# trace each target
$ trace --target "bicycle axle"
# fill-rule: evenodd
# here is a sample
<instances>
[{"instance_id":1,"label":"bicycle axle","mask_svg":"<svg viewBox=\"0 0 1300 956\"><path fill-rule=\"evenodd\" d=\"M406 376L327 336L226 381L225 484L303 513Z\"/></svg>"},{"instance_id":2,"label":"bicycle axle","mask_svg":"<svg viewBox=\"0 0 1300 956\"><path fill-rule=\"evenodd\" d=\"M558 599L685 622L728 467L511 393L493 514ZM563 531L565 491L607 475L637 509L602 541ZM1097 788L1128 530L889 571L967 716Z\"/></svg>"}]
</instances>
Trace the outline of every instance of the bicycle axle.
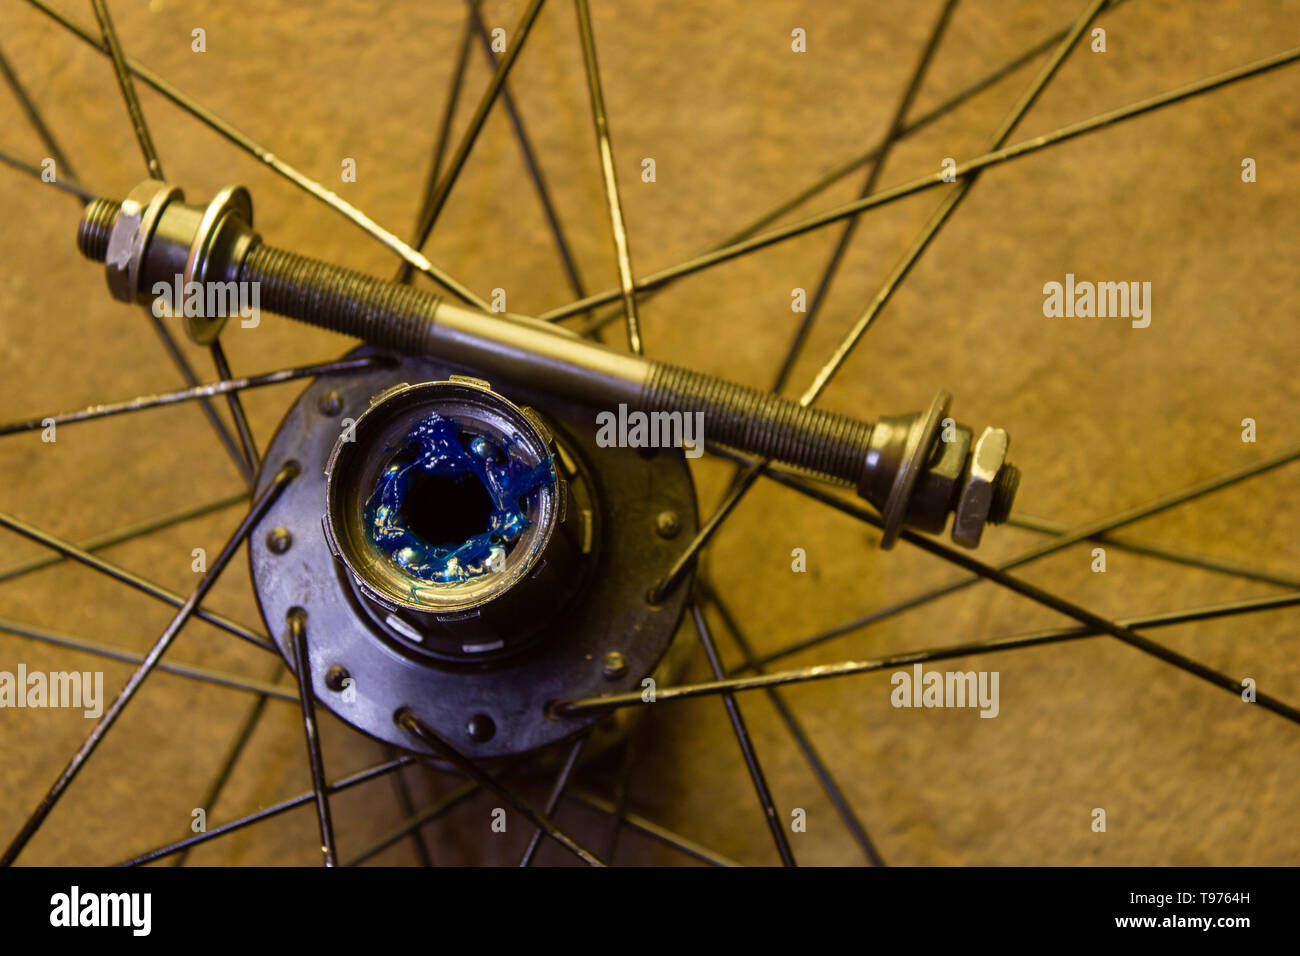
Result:
<instances>
[{"instance_id":1,"label":"bicycle axle","mask_svg":"<svg viewBox=\"0 0 1300 956\"><path fill-rule=\"evenodd\" d=\"M885 518L882 547L892 547L904 525L941 533L953 513L952 539L963 546L976 547L986 524L1006 520L1018 485L1020 471L1006 461L1007 432L987 427L976 441L971 430L945 418L951 397L941 391L926 412L882 418L873 423L806 405L714 376L611 349L556 326L525 316L481 313L447 302L437 295L264 244L252 225L252 202L243 186L226 187L205 207L186 204L180 189L152 179L134 188L122 203L100 198L85 208L77 244L87 258L105 263L111 294L125 302L143 302L158 282L171 289L179 274L186 284L256 283L262 308L412 356L432 357L470 371L525 384L607 411L624 405L646 413L703 413L706 441L853 485ZM187 333L199 344L210 344L222 330L224 315L187 317Z\"/></svg>"}]
</instances>

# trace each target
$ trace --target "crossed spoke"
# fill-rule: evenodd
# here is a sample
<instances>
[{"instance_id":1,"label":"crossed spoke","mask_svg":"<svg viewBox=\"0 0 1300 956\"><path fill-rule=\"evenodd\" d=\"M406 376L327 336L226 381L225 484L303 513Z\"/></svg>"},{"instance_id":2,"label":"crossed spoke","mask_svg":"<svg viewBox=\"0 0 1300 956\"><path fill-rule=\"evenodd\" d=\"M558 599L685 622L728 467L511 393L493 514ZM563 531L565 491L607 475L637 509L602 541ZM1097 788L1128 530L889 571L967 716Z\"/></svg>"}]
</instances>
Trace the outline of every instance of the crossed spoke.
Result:
<instances>
[{"instance_id":1,"label":"crossed spoke","mask_svg":"<svg viewBox=\"0 0 1300 956\"><path fill-rule=\"evenodd\" d=\"M503 83L501 90L501 100L511 124L522 158L539 200L568 282L576 298L583 298L587 294L576 259L555 205L539 160L521 114L516 104L508 83ZM478 36L482 50L489 63L496 67L498 60L492 48L490 33L481 15L479 0L466 0L469 13L470 27Z\"/></svg>"},{"instance_id":2,"label":"crossed spoke","mask_svg":"<svg viewBox=\"0 0 1300 956\"><path fill-rule=\"evenodd\" d=\"M958 183L973 173L1019 158L1136 117L1265 73L1300 60L1300 46L1277 54L1086 119L1070 125L985 153L959 164L947 174ZM819 213L785 227L769 231L698 256L692 259L641 277L634 291L641 293L659 288L672 281L811 232L870 209L880 207L926 190L954 184L943 172L935 172ZM540 314L538 318L547 321L557 321L617 300L621 295L620 289L612 288Z\"/></svg>"},{"instance_id":3,"label":"crossed spoke","mask_svg":"<svg viewBox=\"0 0 1300 956\"><path fill-rule=\"evenodd\" d=\"M797 865L767 781L737 702L731 692L723 692L721 696L770 832L783 866L792 867ZM723 675L722 662L706 622L697 605L693 604L689 610L712 672L717 680Z\"/></svg>"},{"instance_id":4,"label":"crossed spoke","mask_svg":"<svg viewBox=\"0 0 1300 956\"><path fill-rule=\"evenodd\" d=\"M633 273L599 76L588 1L575 2L619 277L619 287L587 295L507 80L544 0L530 0L504 56L493 56L477 0L467 0L467 19L413 241L408 245L124 54L104 0L92 0L102 42L38 0L28 2L109 57L151 177L162 179L162 169L131 77L136 77L385 244L403 260L398 277L407 282L418 269L465 301L486 311L486 303L429 262L421 252L496 101L506 108L576 300L541 316L550 322L588 312L585 334L623 318L632 352L642 353L637 301L683 277L840 221L844 225L806 314L785 353L773 390L783 388L822 307L862 212L948 182L937 172L877 193L876 184L892 146L1052 47L1054 51L980 155L957 166L955 185L800 398L801 405L813 405L984 169L1300 60L1300 47L1008 146L1009 136L1107 1L1093 0L1080 18L915 120L905 120L957 1L946 2L883 139L703 255L637 280ZM1057 643L1106 634L1203 680L1239 694L1239 682L1141 634L1138 630L1300 606L1296 579L1111 535L1125 525L1300 458L1297 448L1078 529L1017 513L1011 523L1052 537L1039 546L994 567L909 530L903 539L973 574L764 656L756 655L724 603L702 578L699 596L714 608L741 651L747 676L726 676L701 604L689 610L715 679L657 690L655 701L721 695L779 855L788 866L794 859L734 693L764 688L852 834L873 862L882 862L871 841L777 689L783 686L929 661ZM311 687L306 616L292 611L286 621L299 687L297 696L274 685L284 666L263 683L160 660L191 615L199 617L266 649L276 649L264 635L201 608L201 602L242 541L297 471L287 465L257 499L194 592L184 599L89 552L171 523L170 517L151 520L74 546L2 513L0 524L56 550L59 555L0 573L0 582L69 556L180 609L146 656L0 620L0 630L139 665L0 860L8 866L25 847L145 679L155 669L259 694L204 804L215 803L269 698L300 701L313 786L301 796L127 861L129 866L173 855L179 864L194 845L309 802L315 804L326 866L337 863L329 795L402 768L415 761L405 755L329 784L325 775ZM1289 594L1113 621L1011 575L1006 571L1085 540L1101 541L1148 556L1284 587ZM981 581L988 580L1080 622L1072 627L793 670L765 672L772 662ZM619 827L628 826L714 866L733 862L627 811L625 784L610 803L569 785L587 736L572 739L543 809L537 811L405 709L397 719L401 728L470 778L419 814L405 802L406 822L347 863L360 863L486 789L517 808L536 827L519 865L528 866L547 835L591 866L603 862L551 821L565 796L611 817L610 859ZM249 482L259 465L256 443L238 395L242 390L359 367L375 359L351 360L234 378L219 344L210 347L219 382L201 385L167 329L154 317L154 326L190 388L57 415L64 424L197 399ZM651 593L660 596L680 579L761 475L876 528L881 520L867 509L761 461L720 451L744 468L721 504ZM469 51L476 33L494 67L493 77L453 154L443 168ZM864 165L870 167L858 199L768 233L758 231ZM40 115L1 53L0 70L67 179L59 188L87 200ZM555 714L596 713L643 702L639 691L554 704ZM1299 724L1300 709L1261 692L1255 702ZM236 440L209 401L224 394L235 424ZM0 435L43 427L43 419L0 425ZM39 177L37 168L0 152L0 161ZM590 310L616 301L620 307L597 317Z\"/></svg>"},{"instance_id":5,"label":"crossed spoke","mask_svg":"<svg viewBox=\"0 0 1300 956\"><path fill-rule=\"evenodd\" d=\"M456 150L449 161L440 181L421 212L415 234L415 249L422 249L446 203L493 105L504 86L511 69L519 56L531 31L544 0L530 0L509 42L507 50L499 62L487 89L483 95ZM409 281L413 265L410 259L405 259L396 275L397 281ZM479 300L476 304L486 312L489 308Z\"/></svg>"},{"instance_id":6,"label":"crossed spoke","mask_svg":"<svg viewBox=\"0 0 1300 956\"><path fill-rule=\"evenodd\" d=\"M808 407L814 404L924 252L965 196L974 182L974 175L960 181L939 207L890 273L866 309L859 317L799 399L800 406ZM736 479L722 503L677 558L662 580L651 589L652 598L659 599L678 583L701 551L734 512L736 507L772 463L769 458L754 464ZM990 151L1000 148L1062 65L1077 41L1108 0L1093 0L1010 111L991 139Z\"/></svg>"},{"instance_id":7,"label":"crossed spoke","mask_svg":"<svg viewBox=\"0 0 1300 956\"><path fill-rule=\"evenodd\" d=\"M551 821L549 816L535 809L521 797L506 787L495 777L467 758L418 718L409 707L400 710L395 718L398 726L482 787L509 803L534 826L589 865L598 867L605 865L598 857Z\"/></svg>"},{"instance_id":8,"label":"crossed spoke","mask_svg":"<svg viewBox=\"0 0 1300 956\"><path fill-rule=\"evenodd\" d=\"M90 641L70 635L6 619L0 619L0 632L105 658L139 665L145 660L145 655L122 648ZM261 697L296 702L297 696L268 683L196 666L159 661L157 670L175 675L256 694Z\"/></svg>"},{"instance_id":9,"label":"crossed spoke","mask_svg":"<svg viewBox=\"0 0 1300 956\"><path fill-rule=\"evenodd\" d=\"M360 865L406 837L419 834L421 827L442 817L472 797L482 789L475 782L466 782L457 787L450 793L426 809L411 815L388 834L346 861L343 865L349 867Z\"/></svg>"},{"instance_id":10,"label":"crossed spoke","mask_svg":"<svg viewBox=\"0 0 1300 956\"><path fill-rule=\"evenodd\" d=\"M740 229L728 236L700 254L707 255L734 245L748 238L809 201L857 170L880 159L889 144L905 139L931 125L1052 48L1067 36L1072 25L1072 21L1054 33L1037 42L921 115L903 125L892 139L887 137L866 151L836 165L808 186L772 207ZM595 317L580 328L580 334L589 335L597 332L606 325L621 318L623 311L619 308ZM672 282L670 278L652 288L637 286L643 300L652 297ZM1128 0L1114 0L1108 9L1113 10ZM555 318L566 318L574 313L569 313Z\"/></svg>"},{"instance_id":11,"label":"crossed spoke","mask_svg":"<svg viewBox=\"0 0 1300 956\"><path fill-rule=\"evenodd\" d=\"M738 867L740 864L687 838L673 832L634 812L624 812L621 817L621 824L714 867ZM615 805L598 796L580 788L575 788L565 793L566 797L613 818L617 812Z\"/></svg>"},{"instance_id":12,"label":"crossed spoke","mask_svg":"<svg viewBox=\"0 0 1300 956\"><path fill-rule=\"evenodd\" d=\"M120 43L105 0L92 0L92 6L99 24L103 41L102 47L108 54L139 145L151 179L164 180L163 170ZM206 415L221 440L250 484L257 467L256 453L249 426L238 398L232 393L227 396L230 410L235 421L240 443L237 449L227 427L204 397L202 405ZM165 348L185 380L192 386L197 383L197 376L167 328L156 315L150 312L152 323ZM214 341L209 348L219 375L224 378L231 377L219 341Z\"/></svg>"},{"instance_id":13,"label":"crossed spoke","mask_svg":"<svg viewBox=\"0 0 1300 956\"><path fill-rule=\"evenodd\" d=\"M276 173L343 216L395 253L414 268L425 274L463 301L487 312L487 303L453 277L432 264L428 259L362 212L199 103L131 57L124 55L124 61L131 74L238 147L256 158ZM27 0L30 4L89 45L108 55L106 47L90 33L41 0Z\"/></svg>"},{"instance_id":14,"label":"crossed spoke","mask_svg":"<svg viewBox=\"0 0 1300 956\"><path fill-rule=\"evenodd\" d=\"M643 354L643 349L634 286L630 247L622 209L622 204L614 161L612 145L599 71L594 32L588 0L574 0L598 149L606 202L614 245L629 348L634 354Z\"/></svg>"},{"instance_id":15,"label":"crossed spoke","mask_svg":"<svg viewBox=\"0 0 1300 956\"><path fill-rule=\"evenodd\" d=\"M437 190L452 132L452 126L458 107L468 66L468 58L473 36L473 24L468 18L459 45L449 88L446 94L442 113L417 218L417 226L430 206ZM478 0L468 0L473 10ZM411 238L413 242L418 241L418 233Z\"/></svg>"},{"instance_id":16,"label":"crossed spoke","mask_svg":"<svg viewBox=\"0 0 1300 956\"><path fill-rule=\"evenodd\" d=\"M54 180L56 184L65 178L75 185L78 179L72 167L40 111L29 95L6 57L0 51L0 70L28 120L49 152L50 157L55 160L57 172ZM37 170L35 174L39 177L41 171Z\"/></svg>"},{"instance_id":17,"label":"crossed spoke","mask_svg":"<svg viewBox=\"0 0 1300 956\"><path fill-rule=\"evenodd\" d=\"M1065 628L1047 629L1027 634L905 652L864 660L850 660L795 669L657 688L653 704L699 697L775 688L937 661L1067 642L1097 636L1107 631L1090 624ZM1115 621L1115 626L1128 629L1148 629L1262 612L1300 606L1300 592L1283 595L1146 615ZM574 700L557 705L554 712L561 714L576 714L606 711L645 704L641 691ZM1241 684L1233 684L1234 693L1241 690Z\"/></svg>"},{"instance_id":18,"label":"crossed spoke","mask_svg":"<svg viewBox=\"0 0 1300 956\"><path fill-rule=\"evenodd\" d=\"M1080 606L929 538L905 529L901 536L903 540L1001 585L1078 621L1092 629L1110 634L1121 641L1236 695L1241 694L1242 686L1239 681L1138 634L1130 627L1106 619ZM802 480L773 473L773 480L872 526L881 527L882 521L869 511L817 488ZM1255 700L1260 706L1296 723L1300 723L1300 709L1264 693L1257 693Z\"/></svg>"},{"instance_id":19,"label":"crossed spoke","mask_svg":"<svg viewBox=\"0 0 1300 956\"><path fill-rule=\"evenodd\" d=\"M1143 504L1064 532L1047 541L995 566L998 571L1008 571L1057 552L1085 540L1104 535L1130 524L1273 470L1300 458L1300 445L1255 463L1199 482L1179 491L1164 495ZM818 645L826 641L920 606L974 584L983 579L982 575L975 574L903 600L816 635L793 643L760 658L758 663L767 664Z\"/></svg>"},{"instance_id":20,"label":"crossed spoke","mask_svg":"<svg viewBox=\"0 0 1300 956\"><path fill-rule=\"evenodd\" d=\"M909 82L896 108L880 148L868 166L868 172L858 198L865 198L873 192L892 147L900 137L906 119L956 7L958 0L948 0L942 8ZM822 307L859 223L859 218L855 215L846 220L801 321L788 345L771 390L777 394L782 391Z\"/></svg>"},{"instance_id":21,"label":"crossed spoke","mask_svg":"<svg viewBox=\"0 0 1300 956\"><path fill-rule=\"evenodd\" d=\"M179 608L186 604L182 596L124 568L37 528L9 514L0 513L0 525L59 552L63 555L145 593L163 602ZM195 616L264 650L276 653L274 646L266 636L225 616L207 610L200 606L192 612Z\"/></svg>"},{"instance_id":22,"label":"crossed spoke","mask_svg":"<svg viewBox=\"0 0 1300 956\"><path fill-rule=\"evenodd\" d=\"M146 852L117 864L119 866L140 866L191 849L198 845L243 829L248 826L280 815L288 811L313 802L316 798L315 788L306 792L168 845ZM351 774L328 785L328 794L333 795L395 771L414 762L414 758L407 754Z\"/></svg>"},{"instance_id":23,"label":"crossed spoke","mask_svg":"<svg viewBox=\"0 0 1300 956\"><path fill-rule=\"evenodd\" d=\"M298 473L297 465L287 465L279 471L256 501L196 587L88 736L0 858L0 866L11 865L38 830L108 732L190 618L252 529Z\"/></svg>"},{"instance_id":24,"label":"crossed spoke","mask_svg":"<svg viewBox=\"0 0 1300 956\"><path fill-rule=\"evenodd\" d=\"M767 688L768 697L779 716L850 833L873 865L884 866L884 860L829 769L822 759L802 725L782 695L774 688ZM701 579L698 585L703 596L715 609L747 665L763 673L755 663L756 653L729 608L706 579Z\"/></svg>"},{"instance_id":25,"label":"crossed spoke","mask_svg":"<svg viewBox=\"0 0 1300 956\"><path fill-rule=\"evenodd\" d=\"M51 424L59 425L112 416L221 395L231 395L240 391L284 383L290 381L364 369L383 362L372 356L283 369L258 375L231 378L226 367L221 381L172 392L145 396L115 403L90 406L80 410L39 417L0 425L0 436L41 429Z\"/></svg>"},{"instance_id":26,"label":"crossed spoke","mask_svg":"<svg viewBox=\"0 0 1300 956\"><path fill-rule=\"evenodd\" d=\"M553 817L583 750L590 736L590 730L580 734L570 745L544 805L543 812L546 817ZM544 835L542 828L536 826L519 863L520 868L531 866Z\"/></svg>"},{"instance_id":27,"label":"crossed spoke","mask_svg":"<svg viewBox=\"0 0 1300 956\"><path fill-rule=\"evenodd\" d=\"M84 540L75 546L78 550L89 553L139 537L147 534L246 502L248 498L247 491L211 500L173 512L142 520ZM59 563L67 559L67 554L55 553L0 571L0 584Z\"/></svg>"}]
</instances>

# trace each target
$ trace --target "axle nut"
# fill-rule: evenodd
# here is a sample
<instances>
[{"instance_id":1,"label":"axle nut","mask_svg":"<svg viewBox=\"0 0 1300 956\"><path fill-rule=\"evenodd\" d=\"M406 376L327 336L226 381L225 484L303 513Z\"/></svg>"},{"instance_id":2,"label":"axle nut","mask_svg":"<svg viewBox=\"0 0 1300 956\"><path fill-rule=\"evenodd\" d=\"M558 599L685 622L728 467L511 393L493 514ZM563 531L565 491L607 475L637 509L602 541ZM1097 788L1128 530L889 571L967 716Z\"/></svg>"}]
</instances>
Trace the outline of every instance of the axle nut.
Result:
<instances>
[{"instance_id":1,"label":"axle nut","mask_svg":"<svg viewBox=\"0 0 1300 956\"><path fill-rule=\"evenodd\" d=\"M118 300L129 303L139 302L140 276L145 252L163 209L173 199L184 201L183 193L177 188L155 180L148 180L132 189L123 201L109 233L105 256L107 282L111 293Z\"/></svg>"},{"instance_id":2,"label":"axle nut","mask_svg":"<svg viewBox=\"0 0 1300 956\"><path fill-rule=\"evenodd\" d=\"M999 472L1005 463L1009 442L1008 432L999 428L987 427L981 434L973 450L957 504L951 536L956 543L971 548L978 546L985 526L989 522Z\"/></svg>"}]
</instances>

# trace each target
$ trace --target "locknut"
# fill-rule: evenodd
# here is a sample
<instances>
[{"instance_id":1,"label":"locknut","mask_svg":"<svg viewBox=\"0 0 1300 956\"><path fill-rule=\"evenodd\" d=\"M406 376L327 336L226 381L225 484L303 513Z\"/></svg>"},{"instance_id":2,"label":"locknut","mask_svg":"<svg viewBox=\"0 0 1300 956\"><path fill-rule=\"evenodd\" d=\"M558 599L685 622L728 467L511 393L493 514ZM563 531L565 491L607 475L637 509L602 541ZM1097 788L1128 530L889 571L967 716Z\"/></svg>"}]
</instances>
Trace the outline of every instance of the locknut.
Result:
<instances>
[{"instance_id":1,"label":"locknut","mask_svg":"<svg viewBox=\"0 0 1300 956\"><path fill-rule=\"evenodd\" d=\"M971 454L969 466L964 477L955 512L951 538L955 542L970 549L978 546L985 526L989 520L999 473L1006 460L1009 438L1004 429L989 427L982 432Z\"/></svg>"}]
</instances>

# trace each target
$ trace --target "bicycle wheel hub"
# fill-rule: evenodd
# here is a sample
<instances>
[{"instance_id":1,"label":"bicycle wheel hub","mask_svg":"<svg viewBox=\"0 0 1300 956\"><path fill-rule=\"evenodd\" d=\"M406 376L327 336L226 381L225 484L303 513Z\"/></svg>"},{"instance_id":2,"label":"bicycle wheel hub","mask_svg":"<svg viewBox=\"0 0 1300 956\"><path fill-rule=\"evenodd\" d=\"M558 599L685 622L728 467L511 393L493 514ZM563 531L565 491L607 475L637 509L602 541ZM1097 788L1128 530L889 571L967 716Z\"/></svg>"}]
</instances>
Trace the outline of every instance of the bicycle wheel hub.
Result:
<instances>
[{"instance_id":1,"label":"bicycle wheel hub","mask_svg":"<svg viewBox=\"0 0 1300 956\"><path fill-rule=\"evenodd\" d=\"M658 606L647 603L647 590L669 569L676 550L655 529L659 514L674 511L688 534L697 526L693 487L682 454L596 447L587 412L543 396L513 392L520 405L493 390L486 381L460 376L427 360L410 358L313 383L292 408L271 445L258 483L267 482L284 461L298 460L304 471L253 532L250 549L253 578L263 614L290 666L296 664L284 621L293 607L307 612L312 680L319 698L342 719L369 734L410 749L413 741L393 724L394 712L407 706L446 739L481 757L503 756L547 745L578 730L586 722L546 717L547 703L577 695L632 689L653 672L677 629L690 587L679 587ZM612 671L604 663L617 654L626 666Z\"/></svg>"}]
</instances>

